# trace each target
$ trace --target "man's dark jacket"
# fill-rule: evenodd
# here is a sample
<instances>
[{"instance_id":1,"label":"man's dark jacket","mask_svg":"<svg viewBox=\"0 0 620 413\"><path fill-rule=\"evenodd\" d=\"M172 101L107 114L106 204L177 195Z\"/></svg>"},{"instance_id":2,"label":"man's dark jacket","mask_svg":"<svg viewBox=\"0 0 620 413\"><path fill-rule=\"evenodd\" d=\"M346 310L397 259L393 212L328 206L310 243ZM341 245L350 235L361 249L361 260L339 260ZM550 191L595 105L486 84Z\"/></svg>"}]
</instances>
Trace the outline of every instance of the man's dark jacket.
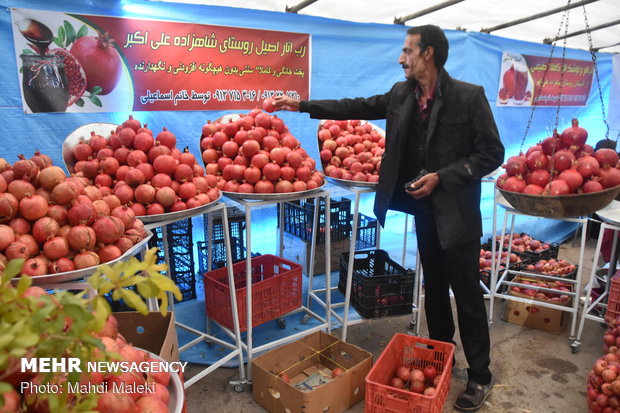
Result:
<instances>
[{"instance_id":1,"label":"man's dark jacket","mask_svg":"<svg viewBox=\"0 0 620 413\"><path fill-rule=\"evenodd\" d=\"M443 248L450 248L482 237L482 223L480 209L481 178L500 166L504 157L504 149L490 108L482 87L453 79L442 68L429 119L426 138L425 167L429 172L438 172L441 181L430 196L432 212L435 216L440 241ZM403 187L397 184L399 173L404 167L402 154L407 148L406 140L412 139L412 117L417 109L414 91L418 83L411 80L397 83L386 94L363 98L332 100L313 100L301 102L300 111L309 113L312 118L325 119L386 119L386 147L381 163L380 178L375 198L374 213L384 226L387 209L416 213L415 199L400 196L396 191L403 191Z\"/></svg>"}]
</instances>

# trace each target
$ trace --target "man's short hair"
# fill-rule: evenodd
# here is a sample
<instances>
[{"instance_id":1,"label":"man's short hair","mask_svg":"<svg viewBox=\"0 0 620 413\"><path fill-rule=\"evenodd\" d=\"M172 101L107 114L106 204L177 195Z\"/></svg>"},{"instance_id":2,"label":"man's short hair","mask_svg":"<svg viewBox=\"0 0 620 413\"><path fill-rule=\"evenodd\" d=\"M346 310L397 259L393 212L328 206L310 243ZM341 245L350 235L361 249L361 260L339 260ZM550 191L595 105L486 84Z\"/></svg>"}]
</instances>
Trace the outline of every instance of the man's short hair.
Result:
<instances>
[{"instance_id":1,"label":"man's short hair","mask_svg":"<svg viewBox=\"0 0 620 413\"><path fill-rule=\"evenodd\" d=\"M449 43L443 31L440 27L433 25L423 25L409 28L407 31L407 35L413 35L417 34L420 35L420 49L422 53L428 46L432 46L434 49L434 62L437 69L441 69L444 65L448 57Z\"/></svg>"}]
</instances>

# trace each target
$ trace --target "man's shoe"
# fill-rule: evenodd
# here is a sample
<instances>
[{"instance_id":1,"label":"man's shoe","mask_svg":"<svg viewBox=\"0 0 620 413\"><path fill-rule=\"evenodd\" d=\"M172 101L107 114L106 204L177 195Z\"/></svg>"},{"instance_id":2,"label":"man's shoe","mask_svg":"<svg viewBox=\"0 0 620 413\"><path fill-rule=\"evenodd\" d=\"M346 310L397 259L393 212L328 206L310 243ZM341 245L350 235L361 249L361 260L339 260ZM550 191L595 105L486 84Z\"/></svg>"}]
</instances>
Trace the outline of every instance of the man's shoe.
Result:
<instances>
[{"instance_id":1,"label":"man's shoe","mask_svg":"<svg viewBox=\"0 0 620 413\"><path fill-rule=\"evenodd\" d=\"M472 381L468 381L466 389L457 399L454 406L458 411L476 411L480 409L489 395L493 384L481 385Z\"/></svg>"}]
</instances>

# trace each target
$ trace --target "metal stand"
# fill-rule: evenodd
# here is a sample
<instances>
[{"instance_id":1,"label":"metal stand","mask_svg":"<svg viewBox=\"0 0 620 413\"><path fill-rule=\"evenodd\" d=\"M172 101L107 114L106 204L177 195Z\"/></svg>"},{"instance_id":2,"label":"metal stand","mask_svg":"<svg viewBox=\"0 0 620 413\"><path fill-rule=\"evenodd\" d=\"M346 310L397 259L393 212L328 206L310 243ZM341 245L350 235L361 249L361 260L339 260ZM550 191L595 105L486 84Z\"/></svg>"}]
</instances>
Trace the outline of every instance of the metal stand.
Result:
<instances>
[{"instance_id":1,"label":"metal stand","mask_svg":"<svg viewBox=\"0 0 620 413\"><path fill-rule=\"evenodd\" d=\"M333 317L342 323L342 341L346 341L348 326L363 322L362 319L353 321L349 320L350 301L354 264L354 253L357 241L359 207L360 199L362 194L375 192L375 187L357 187L351 186L335 181L333 183L355 194L353 214L352 232L349 247L349 253L347 271L347 278L344 302L338 303L332 303L331 308ZM419 310L419 305L421 298L421 273L422 275L419 255L418 253L416 261L416 275L414 279L414 284L412 308L412 319L410 323L410 328L414 334L418 333L421 314ZM408 216L405 217L405 225L402 262L404 267L406 253L407 237ZM380 248L380 227L377 223L377 248ZM344 308L344 313L342 317L336 313L333 308ZM332 287L333 290L338 287Z\"/></svg>"},{"instance_id":2,"label":"metal stand","mask_svg":"<svg viewBox=\"0 0 620 413\"><path fill-rule=\"evenodd\" d=\"M227 354L211 365L184 382L184 388L187 388L224 364L237 356L239 365L239 381L234 381L230 383L235 386L235 391L242 391L247 380L245 374L240 332L235 291L231 287L230 297L233 319L234 333L231 335L235 342L231 343L220 339L211 335L209 331L203 332L178 322L175 325L198 336L193 340L178 349L180 353L204 341L208 343L216 343L232 351ZM234 279L232 271L232 263L227 211L225 203L217 202L206 208L202 208L193 214L189 213L179 217L148 223L144 226L149 229L161 227L165 261L169 268L170 261L167 237L166 225L177 221L181 219L187 219L200 214L209 214L218 210L222 210L222 217L224 240L226 250L229 285L234 285ZM155 300L150 303L150 309L155 309L159 306ZM173 297L169 296L170 310L173 310L174 302Z\"/></svg>"},{"instance_id":3,"label":"metal stand","mask_svg":"<svg viewBox=\"0 0 620 413\"><path fill-rule=\"evenodd\" d=\"M228 195L231 200L244 207L246 222L246 272L247 318L248 322L246 338L246 342L240 341L242 348L247 352L248 364L247 371L248 381L251 382L252 373L251 360L255 354L280 345L286 342L295 340L314 332L329 328L330 304L330 292L327 288L326 300L323 302L314 295L310 295L326 308L326 317L321 317L307 306L303 306L281 317L301 312L305 312L303 320L310 316L322 322L318 325L260 346L254 347L252 333L252 295L251 218L251 210L256 207L277 204L282 202L314 198L315 205L310 262L310 284L312 280L312 276L314 269L314 262L316 242L316 235L318 231L318 219L320 208L320 196L325 198L326 217L325 232L326 276L326 285L330 285L331 276L329 259L330 247L330 197L328 192L321 189L297 193L276 194L272 199L245 199ZM283 252L283 208L280 208L279 251L279 257ZM229 330L224 327L220 326L226 333L231 334ZM235 296L235 291L231 287L231 294ZM235 286L234 282L230 281L229 286Z\"/></svg>"},{"instance_id":4,"label":"metal stand","mask_svg":"<svg viewBox=\"0 0 620 413\"><path fill-rule=\"evenodd\" d=\"M605 322L604 316L594 314L593 311L596 307L607 309L607 301L611 280L615 272L618 258L617 243L617 236L620 229L620 201L612 201L612 203L605 208L596 213L603 221L600 226L599 235L592 264L590 278L586 288L584 306L581 313L579 326L576 338L571 345L573 353L577 353L580 349L582 333L586 319L597 321L603 323ZM614 231L611 253L609 268L607 275L607 280L604 292L595 300L591 301L592 286L596 277L597 267L605 229L609 229Z\"/></svg>"},{"instance_id":5,"label":"metal stand","mask_svg":"<svg viewBox=\"0 0 620 413\"><path fill-rule=\"evenodd\" d=\"M588 218L570 218L551 218L565 221L583 223L578 267L575 280L571 280L559 277L547 276L543 274L535 276L549 280L563 281L573 284L573 292L568 292L545 288L539 288L541 291L565 294L572 298L572 306L563 306L541 301L536 301L536 305L568 312L573 315L571 323L571 331L569 339L573 341L576 330L576 324L579 307L579 300L581 288L583 266L586 243L586 239ZM495 297L526 303L532 303L533 299L528 299L517 297L501 292L502 286L526 286L511 281L510 275L532 275L529 273L518 271L510 270L508 266L503 271L500 277L499 272L499 265L501 259L493 261L491 278L489 320L492 321L494 300ZM505 236L507 227L508 217L511 216L510 236L508 246L508 255L510 255L515 219L516 215L525 215L513 209L503 197L496 193L495 203L505 209L502 231L501 230L500 247ZM495 221L494 223L493 245L495 248ZM493 257L495 257L495 251L493 251Z\"/></svg>"}]
</instances>

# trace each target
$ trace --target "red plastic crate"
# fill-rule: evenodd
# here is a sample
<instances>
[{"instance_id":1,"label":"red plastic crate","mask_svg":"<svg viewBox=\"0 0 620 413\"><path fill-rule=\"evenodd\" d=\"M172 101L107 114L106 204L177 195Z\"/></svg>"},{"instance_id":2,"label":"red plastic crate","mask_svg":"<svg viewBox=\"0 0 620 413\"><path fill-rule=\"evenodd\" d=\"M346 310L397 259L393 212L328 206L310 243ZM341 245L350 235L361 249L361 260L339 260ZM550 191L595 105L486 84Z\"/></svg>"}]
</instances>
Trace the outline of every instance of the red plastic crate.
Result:
<instances>
[{"instance_id":1,"label":"red plastic crate","mask_svg":"<svg viewBox=\"0 0 620 413\"><path fill-rule=\"evenodd\" d=\"M298 264L273 255L263 255L252 258L252 323L253 327L274 319L301 306L302 284L302 266ZM203 274L205 287L206 312L209 317L225 327L233 330L233 321L230 300L230 293L227 268L223 267ZM233 264L233 269L240 330L247 331L247 317L246 260Z\"/></svg>"},{"instance_id":2,"label":"red plastic crate","mask_svg":"<svg viewBox=\"0 0 620 413\"><path fill-rule=\"evenodd\" d=\"M609 323L610 322L620 316L620 271L618 271L611 279L607 303L607 308L605 314L605 321Z\"/></svg>"},{"instance_id":3,"label":"red plastic crate","mask_svg":"<svg viewBox=\"0 0 620 413\"><path fill-rule=\"evenodd\" d=\"M404 334L395 334L366 377L365 413L441 413L444 404L449 392L451 378L452 362L455 346L451 343L442 342ZM401 365L421 369L432 364L441 375L439 383L433 396L427 396L392 387L388 385L396 370Z\"/></svg>"}]
</instances>

